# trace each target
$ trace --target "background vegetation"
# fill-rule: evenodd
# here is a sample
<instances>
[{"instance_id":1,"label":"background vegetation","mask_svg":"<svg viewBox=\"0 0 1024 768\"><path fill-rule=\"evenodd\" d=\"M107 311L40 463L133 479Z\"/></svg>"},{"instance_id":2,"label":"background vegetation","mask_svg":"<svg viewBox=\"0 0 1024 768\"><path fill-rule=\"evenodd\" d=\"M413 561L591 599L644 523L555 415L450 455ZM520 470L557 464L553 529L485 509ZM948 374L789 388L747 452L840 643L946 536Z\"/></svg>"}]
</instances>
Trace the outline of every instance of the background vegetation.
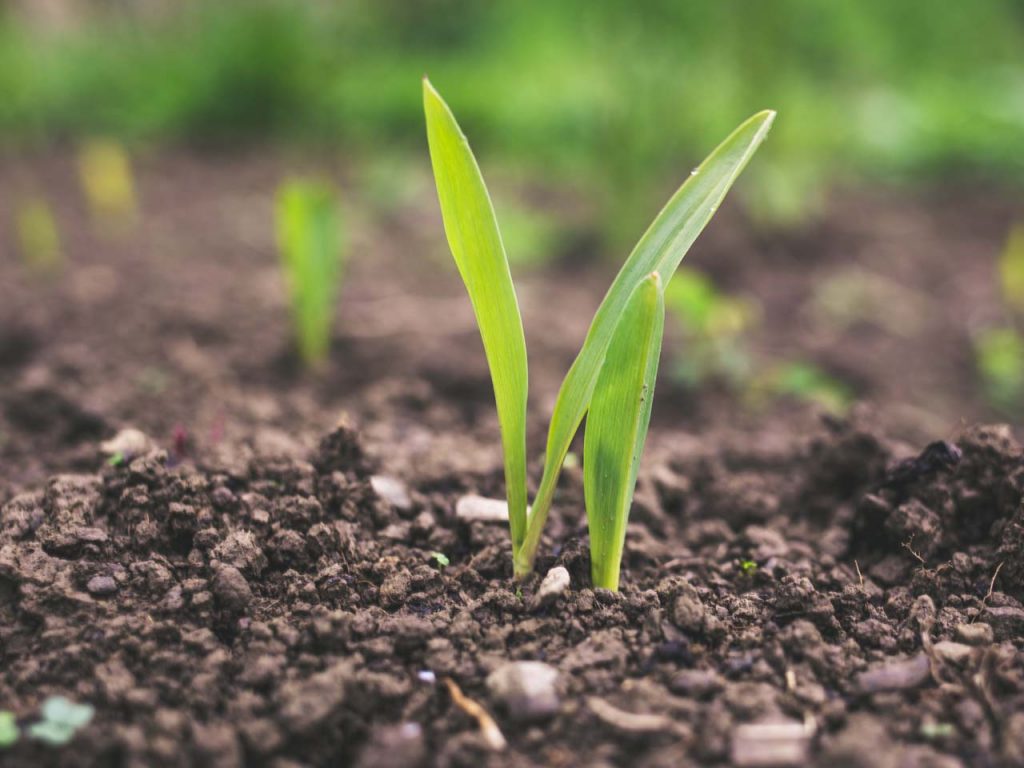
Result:
<instances>
[{"instance_id":1,"label":"background vegetation","mask_svg":"<svg viewBox=\"0 0 1024 768\"><path fill-rule=\"evenodd\" d=\"M413 150L421 161L424 143L418 89L424 71L448 94L480 152L519 171L589 191L612 237L634 240L636 223L674 187L682 169L703 156L731 127L762 107L778 108L781 117L745 188L757 214L784 223L813 210L823 185L846 180L930 180L942 174L1016 182L1024 176L1024 66L1024 3L1014 0L937 3L932 0L859 0L855 3L824 3L814 0L614 3L600 0L521 0L491 4L466 0L349 0L337 2L193 2L131 4L135 12L79 13L60 25L35 23L15 6L4 11L0 31L0 136L10 147L94 134L135 142L205 142L279 140L344 148L350 155L403 156Z\"/></svg>"}]
</instances>

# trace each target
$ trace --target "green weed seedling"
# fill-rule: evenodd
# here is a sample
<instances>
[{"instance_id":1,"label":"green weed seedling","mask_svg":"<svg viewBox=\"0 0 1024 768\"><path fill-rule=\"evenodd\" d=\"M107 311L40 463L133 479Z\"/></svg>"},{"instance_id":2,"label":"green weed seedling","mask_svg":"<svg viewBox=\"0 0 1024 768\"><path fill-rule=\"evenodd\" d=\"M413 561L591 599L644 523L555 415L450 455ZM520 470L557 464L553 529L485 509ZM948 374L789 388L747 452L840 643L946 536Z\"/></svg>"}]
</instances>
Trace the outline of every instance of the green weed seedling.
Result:
<instances>
[{"instance_id":1,"label":"green weed seedling","mask_svg":"<svg viewBox=\"0 0 1024 768\"><path fill-rule=\"evenodd\" d=\"M61 746L68 743L80 729L89 724L94 716L94 708L87 704L77 704L62 696L52 696L43 703L41 711L42 719L28 727L28 734L31 738L53 746Z\"/></svg>"},{"instance_id":2,"label":"green weed seedling","mask_svg":"<svg viewBox=\"0 0 1024 768\"><path fill-rule=\"evenodd\" d=\"M342 270L345 251L337 192L330 184L306 179L293 179L284 183L278 191L276 203L276 231L282 266L288 285L294 333L301 358L308 368L320 368L327 360L333 318L335 297Z\"/></svg>"},{"instance_id":3,"label":"green weed seedling","mask_svg":"<svg viewBox=\"0 0 1024 768\"><path fill-rule=\"evenodd\" d=\"M526 456L527 354L519 307L495 213L477 162L452 112L426 78L423 85L428 140L443 221L449 245L473 307L492 378L502 440L514 573L520 578L531 572L559 475L574 436L587 415L583 460L584 486L591 541L592 576L596 587L617 589L627 519L648 425L664 321L664 286L768 132L775 112L761 111L739 126L686 180L645 233L617 275L595 315L582 348L561 386L550 423L542 477L531 507L527 506Z\"/></svg>"}]
</instances>

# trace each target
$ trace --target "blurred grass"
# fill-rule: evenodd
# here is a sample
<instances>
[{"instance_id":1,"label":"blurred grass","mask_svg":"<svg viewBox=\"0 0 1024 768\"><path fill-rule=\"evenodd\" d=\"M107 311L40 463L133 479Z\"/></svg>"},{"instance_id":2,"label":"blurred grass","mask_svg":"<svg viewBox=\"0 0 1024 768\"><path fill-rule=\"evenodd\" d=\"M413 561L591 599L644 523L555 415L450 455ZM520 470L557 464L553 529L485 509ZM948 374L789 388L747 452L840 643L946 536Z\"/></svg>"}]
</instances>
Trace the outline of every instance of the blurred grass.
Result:
<instances>
[{"instance_id":1,"label":"blurred grass","mask_svg":"<svg viewBox=\"0 0 1024 768\"><path fill-rule=\"evenodd\" d=\"M967 176L1000 182L1024 182L1024 65L1024 4L1016 0L937 3L932 0L861 0L856 3L649 0L642 5L580 0L481 3L470 0L350 0L341 3L227 2L189 2L157 21L107 14L60 31L29 29L8 12L0 26L0 140L16 147L96 134L131 141L188 142L288 141L343 148L351 156L410 151L425 159L418 81L425 71L445 91L483 158L586 191L598 208L600 225L616 240L629 241L685 173L732 125L765 106L781 112L771 138L742 187L757 214L774 222L796 220L813 208L826 184L844 180L929 180Z\"/></svg>"}]
</instances>

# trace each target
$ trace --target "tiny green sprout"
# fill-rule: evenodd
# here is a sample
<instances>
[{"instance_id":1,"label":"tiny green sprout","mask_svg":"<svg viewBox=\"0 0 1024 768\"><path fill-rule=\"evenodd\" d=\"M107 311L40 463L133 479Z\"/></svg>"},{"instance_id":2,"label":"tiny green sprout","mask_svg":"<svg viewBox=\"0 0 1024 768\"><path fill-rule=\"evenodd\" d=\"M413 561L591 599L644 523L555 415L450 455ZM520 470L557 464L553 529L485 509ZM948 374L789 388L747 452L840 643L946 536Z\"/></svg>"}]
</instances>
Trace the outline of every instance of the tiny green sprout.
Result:
<instances>
[{"instance_id":1,"label":"tiny green sprout","mask_svg":"<svg viewBox=\"0 0 1024 768\"><path fill-rule=\"evenodd\" d=\"M473 153L450 108L425 78L423 90L428 142L445 232L455 261L472 304L491 375L502 441L514 574L520 579L531 572L568 449L586 416L587 422L583 459L585 497L591 536L592 575L596 587L617 589L625 528L648 424L663 327L664 286L769 131L775 112L762 111L741 124L686 180L647 230L623 265L594 316L585 341L559 390L549 428L543 471L533 503L528 508L526 466L527 355L522 321L505 248L490 197Z\"/></svg>"},{"instance_id":2,"label":"tiny green sprout","mask_svg":"<svg viewBox=\"0 0 1024 768\"><path fill-rule=\"evenodd\" d=\"M0 749L12 746L17 742L20 736L20 731L18 727L14 713L9 711L0 711Z\"/></svg>"},{"instance_id":3,"label":"tiny green sprout","mask_svg":"<svg viewBox=\"0 0 1024 768\"><path fill-rule=\"evenodd\" d=\"M95 223L100 229L110 232L118 232L126 230L134 224L137 214L137 202L131 162L126 151L118 142L107 139L91 139L80 147L77 158L80 184Z\"/></svg>"},{"instance_id":4,"label":"tiny green sprout","mask_svg":"<svg viewBox=\"0 0 1024 768\"><path fill-rule=\"evenodd\" d=\"M923 738L930 740L952 737L956 732L954 725L950 723L942 722L926 721L921 724L920 729L920 733Z\"/></svg>"},{"instance_id":5,"label":"tiny green sprout","mask_svg":"<svg viewBox=\"0 0 1024 768\"><path fill-rule=\"evenodd\" d=\"M775 395L792 397L817 404L826 410L835 414L845 413L849 409L853 398L846 385L828 374L817 366L807 362L796 361L781 365L770 373L770 388Z\"/></svg>"},{"instance_id":6,"label":"tiny green sprout","mask_svg":"<svg viewBox=\"0 0 1024 768\"><path fill-rule=\"evenodd\" d=\"M987 329L979 333L973 341L977 369L980 373L987 399L997 408L1008 413L1018 412L1024 402L1024 340L1014 327Z\"/></svg>"},{"instance_id":7,"label":"tiny green sprout","mask_svg":"<svg viewBox=\"0 0 1024 768\"><path fill-rule=\"evenodd\" d=\"M695 270L679 267L665 288L666 311L674 318L686 343L687 355L679 364L675 373L682 382L695 387L710 379L720 380L734 386L741 386L750 376L753 361L745 336L757 320L759 307L741 297L731 296L718 290L707 276Z\"/></svg>"},{"instance_id":8,"label":"tiny green sprout","mask_svg":"<svg viewBox=\"0 0 1024 768\"><path fill-rule=\"evenodd\" d=\"M1004 302L1013 312L1024 313L1024 223L1020 223L1012 227L998 262L999 280Z\"/></svg>"},{"instance_id":9,"label":"tiny green sprout","mask_svg":"<svg viewBox=\"0 0 1024 768\"><path fill-rule=\"evenodd\" d=\"M282 266L288 286L294 330L300 356L308 368L321 367L328 355L337 286L341 276L345 251L337 192L331 184L304 179L293 179L284 183L277 192L276 211L277 237Z\"/></svg>"},{"instance_id":10,"label":"tiny green sprout","mask_svg":"<svg viewBox=\"0 0 1024 768\"><path fill-rule=\"evenodd\" d=\"M52 746L61 746L68 743L80 729L86 726L94 717L94 708L87 704L77 704L62 696L54 696L47 699L42 706L42 719L29 726L28 732L30 737Z\"/></svg>"},{"instance_id":11,"label":"tiny green sprout","mask_svg":"<svg viewBox=\"0 0 1024 768\"><path fill-rule=\"evenodd\" d=\"M58 226L50 205L42 197L32 197L18 203L15 224L18 246L22 262L31 273L38 275L52 275L60 271L64 262Z\"/></svg>"},{"instance_id":12,"label":"tiny green sprout","mask_svg":"<svg viewBox=\"0 0 1024 768\"><path fill-rule=\"evenodd\" d=\"M741 572L744 576L751 576L756 572L758 567L757 563L749 559L740 559L739 564Z\"/></svg>"},{"instance_id":13,"label":"tiny green sprout","mask_svg":"<svg viewBox=\"0 0 1024 768\"><path fill-rule=\"evenodd\" d=\"M446 567L450 565L450 559L443 553L435 551L430 553L430 557L442 568Z\"/></svg>"},{"instance_id":14,"label":"tiny green sprout","mask_svg":"<svg viewBox=\"0 0 1024 768\"><path fill-rule=\"evenodd\" d=\"M118 451L111 455L107 460L108 466L115 467L119 466L124 463L125 457L122 452Z\"/></svg>"}]
</instances>

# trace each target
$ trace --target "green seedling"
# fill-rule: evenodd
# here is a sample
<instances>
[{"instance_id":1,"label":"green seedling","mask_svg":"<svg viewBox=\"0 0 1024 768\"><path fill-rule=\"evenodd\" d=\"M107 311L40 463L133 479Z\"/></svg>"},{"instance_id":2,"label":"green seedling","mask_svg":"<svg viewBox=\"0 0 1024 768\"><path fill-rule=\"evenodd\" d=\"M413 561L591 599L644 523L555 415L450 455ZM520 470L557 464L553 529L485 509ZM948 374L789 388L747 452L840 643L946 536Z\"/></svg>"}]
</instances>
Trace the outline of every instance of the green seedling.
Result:
<instances>
[{"instance_id":1,"label":"green seedling","mask_svg":"<svg viewBox=\"0 0 1024 768\"><path fill-rule=\"evenodd\" d=\"M283 184L276 195L276 228L281 261L288 285L294 330L299 353L304 363L311 368L322 367L328 354L337 285L341 275L344 250L340 212L336 192L330 184L302 179L293 179Z\"/></svg>"},{"instance_id":2,"label":"green seedling","mask_svg":"<svg viewBox=\"0 0 1024 768\"><path fill-rule=\"evenodd\" d=\"M747 559L743 559L739 561L740 572L745 576L748 577L752 576L757 570L758 566L755 561Z\"/></svg>"},{"instance_id":3,"label":"green seedling","mask_svg":"<svg viewBox=\"0 0 1024 768\"><path fill-rule=\"evenodd\" d=\"M450 565L450 559L443 553L434 551L436 552L430 552L430 556L438 565L442 569Z\"/></svg>"},{"instance_id":4,"label":"green seedling","mask_svg":"<svg viewBox=\"0 0 1024 768\"><path fill-rule=\"evenodd\" d=\"M80 184L94 221L98 228L106 232L119 232L127 230L135 224L138 208L131 162L126 151L118 142L106 139L93 139L80 146L77 158Z\"/></svg>"},{"instance_id":5,"label":"green seedling","mask_svg":"<svg viewBox=\"0 0 1024 768\"><path fill-rule=\"evenodd\" d=\"M31 738L45 743L51 746L61 746L67 744L81 728L85 727L94 717L94 708L87 704L77 704L62 696L54 696L47 699L42 706L42 719L29 726L28 733Z\"/></svg>"},{"instance_id":6,"label":"green seedling","mask_svg":"<svg viewBox=\"0 0 1024 768\"><path fill-rule=\"evenodd\" d=\"M1024 225L1017 225L1011 229L1005 246L998 260L997 269L1005 319L1002 325L981 329L973 338L976 368L981 378L986 397L995 408L1009 414L1020 413L1024 400L1024 338L1020 329L1021 318L1024 313Z\"/></svg>"},{"instance_id":7,"label":"green seedling","mask_svg":"<svg viewBox=\"0 0 1024 768\"><path fill-rule=\"evenodd\" d=\"M621 557L621 539L647 423L660 342L664 301L662 288L765 137L775 116L773 111L760 112L743 123L690 175L645 233L617 275L595 315L582 348L560 387L549 429L543 473L531 508L527 507L526 460L527 353L521 317L507 257L490 198L474 156L452 112L434 88L424 79L424 103L429 147L443 221L450 248L473 307L492 378L503 449L514 571L520 578L531 572L564 459L584 418L593 407L593 419L585 439L584 474L591 523L592 567L596 586L617 589L619 564L607 560ZM612 497L596 499L609 488Z\"/></svg>"},{"instance_id":8,"label":"green seedling","mask_svg":"<svg viewBox=\"0 0 1024 768\"><path fill-rule=\"evenodd\" d=\"M0 749L12 746L17 742L20 736L20 731L18 727L14 713L9 711L0 711Z\"/></svg>"},{"instance_id":9,"label":"green seedling","mask_svg":"<svg viewBox=\"0 0 1024 768\"><path fill-rule=\"evenodd\" d=\"M757 319L757 307L743 299L720 292L706 276L694 270L680 267L666 286L665 293L666 310L675 320L685 344L686 354L675 371L677 377L689 386L696 387L711 379L720 380L734 387L743 386L750 377L753 363L745 336Z\"/></svg>"},{"instance_id":10,"label":"green seedling","mask_svg":"<svg viewBox=\"0 0 1024 768\"><path fill-rule=\"evenodd\" d=\"M853 398L847 386L812 363L797 361L780 365L769 373L767 384L772 395L790 397L817 404L827 411L836 414L845 413L851 405Z\"/></svg>"},{"instance_id":11,"label":"green seedling","mask_svg":"<svg viewBox=\"0 0 1024 768\"><path fill-rule=\"evenodd\" d=\"M1019 409L1024 398L1024 340L1014 327L985 329L974 338L976 366L981 376L986 396L992 405L1001 410L1011 413Z\"/></svg>"},{"instance_id":12,"label":"green seedling","mask_svg":"<svg viewBox=\"0 0 1024 768\"><path fill-rule=\"evenodd\" d=\"M17 208L15 225L18 245L23 264L31 273L39 275L51 275L60 271L63 264L63 256L59 231L55 217L47 201L40 197L30 197L20 202Z\"/></svg>"}]
</instances>

